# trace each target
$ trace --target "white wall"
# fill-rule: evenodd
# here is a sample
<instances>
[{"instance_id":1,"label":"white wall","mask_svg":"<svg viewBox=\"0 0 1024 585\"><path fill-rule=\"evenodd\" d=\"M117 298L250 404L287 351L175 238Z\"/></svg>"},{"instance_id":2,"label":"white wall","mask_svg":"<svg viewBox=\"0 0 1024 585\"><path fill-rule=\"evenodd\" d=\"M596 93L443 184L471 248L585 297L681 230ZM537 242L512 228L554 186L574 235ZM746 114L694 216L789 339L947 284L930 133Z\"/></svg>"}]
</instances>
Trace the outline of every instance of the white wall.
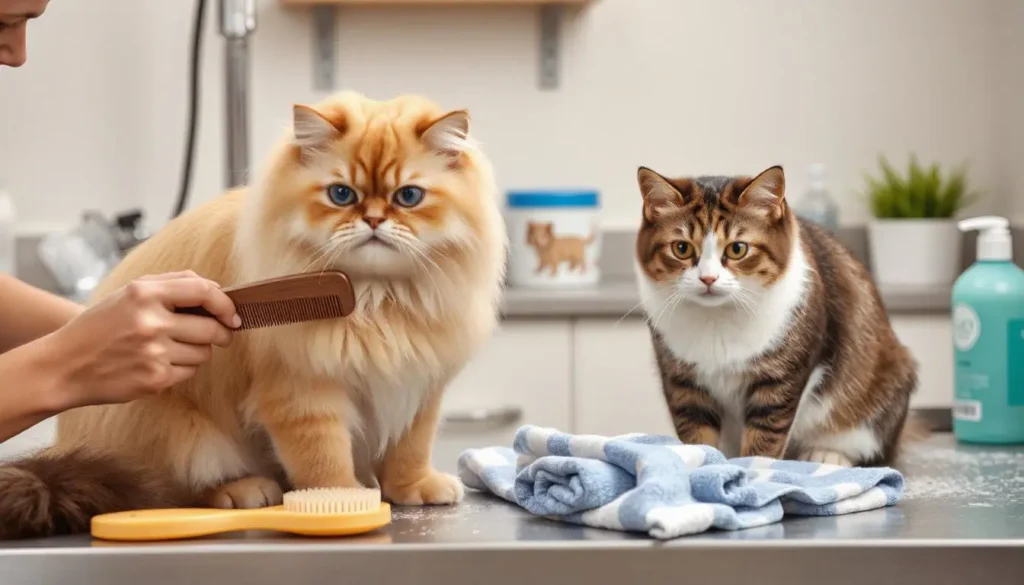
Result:
<instances>
[{"instance_id":1,"label":"white wall","mask_svg":"<svg viewBox=\"0 0 1024 585\"><path fill-rule=\"evenodd\" d=\"M1021 164L1024 159L1024 34L1024 3L1017 0L1000 0L997 7L997 66L996 113L997 164L998 174L996 187L1008 203L1008 212L1018 225L1024 224L1024 174Z\"/></svg>"},{"instance_id":2,"label":"white wall","mask_svg":"<svg viewBox=\"0 0 1024 585\"><path fill-rule=\"evenodd\" d=\"M1001 0L866 0L792 1L600 0L567 30L564 86L553 94L536 87L536 15L530 8L416 9L364 8L343 10L339 26L341 84L381 98L401 92L424 92L449 107L469 106L505 186L594 185L604 193L607 225L633 226L637 212L634 168L643 163L668 173L753 172L778 161L789 167L791 192L803 190L806 165L817 160L828 164L846 223L862 223L866 213L855 195L863 168L873 168L876 154L885 150L901 161L906 152L950 163L972 159L974 176L985 189L1007 179L996 170L1005 144L997 135L997 106L1011 108L994 97L1005 61L996 58L997 39L1015 35L999 21ZM16 196L25 230L67 225L87 205L110 212L142 203L156 226L168 213L177 188L185 125L187 48L192 2L147 0L91 0L87 2L52 2L43 19L31 25L29 66L0 73L0 171ZM258 162L287 120L292 102L312 100L310 20L306 12L285 11L273 0L261 0L253 54L252 160ZM221 53L215 13L211 10L207 28L202 123L195 191L197 199L210 199L221 187L223 155Z\"/></svg>"}]
</instances>

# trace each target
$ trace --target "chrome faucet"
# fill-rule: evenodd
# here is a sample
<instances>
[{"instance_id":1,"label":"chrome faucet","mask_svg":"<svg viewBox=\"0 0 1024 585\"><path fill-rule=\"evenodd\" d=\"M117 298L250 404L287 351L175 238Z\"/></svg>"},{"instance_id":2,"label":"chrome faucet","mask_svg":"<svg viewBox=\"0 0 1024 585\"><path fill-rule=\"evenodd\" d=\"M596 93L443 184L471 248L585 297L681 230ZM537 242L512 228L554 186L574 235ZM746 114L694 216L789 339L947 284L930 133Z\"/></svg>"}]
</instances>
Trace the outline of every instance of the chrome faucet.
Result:
<instances>
[{"instance_id":1,"label":"chrome faucet","mask_svg":"<svg viewBox=\"0 0 1024 585\"><path fill-rule=\"evenodd\" d=\"M225 39L226 77L226 166L225 181L228 189L246 184L249 171L249 133L248 129L249 111L249 35L256 30L256 13L255 0L220 0L219 5L220 26L221 34Z\"/></svg>"}]
</instances>

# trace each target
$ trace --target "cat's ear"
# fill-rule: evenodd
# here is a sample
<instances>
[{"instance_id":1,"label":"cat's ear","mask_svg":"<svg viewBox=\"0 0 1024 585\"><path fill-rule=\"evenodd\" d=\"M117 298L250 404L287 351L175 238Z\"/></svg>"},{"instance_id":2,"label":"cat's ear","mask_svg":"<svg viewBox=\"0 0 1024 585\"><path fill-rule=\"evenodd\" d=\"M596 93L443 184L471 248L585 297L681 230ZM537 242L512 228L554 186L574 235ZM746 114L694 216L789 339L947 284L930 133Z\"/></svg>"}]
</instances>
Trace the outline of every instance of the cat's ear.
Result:
<instances>
[{"instance_id":1,"label":"cat's ear","mask_svg":"<svg viewBox=\"0 0 1024 585\"><path fill-rule=\"evenodd\" d=\"M420 139L427 148L439 154L456 158L472 147L469 135L470 116L467 110L456 110L421 126Z\"/></svg>"},{"instance_id":2,"label":"cat's ear","mask_svg":"<svg viewBox=\"0 0 1024 585\"><path fill-rule=\"evenodd\" d=\"M330 120L314 109L308 106L297 104L293 106L293 142L304 151L313 151L322 147L331 141L341 137L344 129L338 124Z\"/></svg>"},{"instance_id":3,"label":"cat's ear","mask_svg":"<svg viewBox=\"0 0 1024 585\"><path fill-rule=\"evenodd\" d=\"M665 213L682 208L686 203L686 197L665 177L646 167L639 167L637 175L637 179L640 191L643 198L643 212L646 219L652 222Z\"/></svg>"},{"instance_id":4,"label":"cat's ear","mask_svg":"<svg viewBox=\"0 0 1024 585\"><path fill-rule=\"evenodd\" d=\"M752 210L770 220L777 220L782 217L784 206L785 181L784 172L781 166L773 166L757 175L747 186L738 197L738 206Z\"/></svg>"}]
</instances>

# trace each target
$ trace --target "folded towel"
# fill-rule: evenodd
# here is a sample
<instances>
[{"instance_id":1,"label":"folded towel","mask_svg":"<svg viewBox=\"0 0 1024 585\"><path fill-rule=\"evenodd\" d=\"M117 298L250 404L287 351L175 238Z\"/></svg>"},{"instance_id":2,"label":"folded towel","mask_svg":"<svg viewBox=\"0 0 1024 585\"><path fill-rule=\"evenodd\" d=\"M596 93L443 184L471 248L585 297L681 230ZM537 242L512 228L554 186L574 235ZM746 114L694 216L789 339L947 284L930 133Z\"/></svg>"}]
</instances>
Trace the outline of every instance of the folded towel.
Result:
<instances>
[{"instance_id":1,"label":"folded towel","mask_svg":"<svg viewBox=\"0 0 1024 585\"><path fill-rule=\"evenodd\" d=\"M642 532L663 540L716 528L733 530L765 525L780 521L784 514L828 516L863 511L895 504L903 494L903 476L891 468L849 468L826 464L755 457L725 458L721 452L709 446L683 444L673 437L634 434L611 437L566 434L556 430L527 425L518 430L512 448L500 446L466 450L458 459L459 477L467 487L492 493L534 514L561 521L608 529Z\"/></svg>"}]
</instances>

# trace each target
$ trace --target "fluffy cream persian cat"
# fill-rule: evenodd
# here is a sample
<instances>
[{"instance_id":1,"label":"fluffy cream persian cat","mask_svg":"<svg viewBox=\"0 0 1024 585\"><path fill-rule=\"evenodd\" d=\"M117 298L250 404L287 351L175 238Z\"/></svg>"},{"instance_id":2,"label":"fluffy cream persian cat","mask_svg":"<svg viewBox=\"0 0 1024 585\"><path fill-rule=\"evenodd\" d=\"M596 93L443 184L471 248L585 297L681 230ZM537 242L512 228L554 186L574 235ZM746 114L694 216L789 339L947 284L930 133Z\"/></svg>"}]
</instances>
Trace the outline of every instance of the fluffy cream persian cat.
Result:
<instances>
[{"instance_id":1,"label":"fluffy cream persian cat","mask_svg":"<svg viewBox=\"0 0 1024 585\"><path fill-rule=\"evenodd\" d=\"M330 268L346 271L356 288L357 307L351 317L238 333L229 349L218 349L193 379L154 397L126 404L87 407L60 414L55 447L0 470L0 508L6 536L85 531L91 515L129 508L203 504L219 507L255 507L280 503L282 489L336 486L379 485L386 500L400 504L449 504L462 499L461 482L432 468L430 456L444 388L496 328L507 244L491 164L470 138L468 112L444 112L426 99L409 95L382 102L344 92L311 106L294 106L293 128L271 154L264 174L248 188L230 192L179 217L128 255L97 291L101 297L143 275L188 269L225 285Z\"/></svg>"}]
</instances>

